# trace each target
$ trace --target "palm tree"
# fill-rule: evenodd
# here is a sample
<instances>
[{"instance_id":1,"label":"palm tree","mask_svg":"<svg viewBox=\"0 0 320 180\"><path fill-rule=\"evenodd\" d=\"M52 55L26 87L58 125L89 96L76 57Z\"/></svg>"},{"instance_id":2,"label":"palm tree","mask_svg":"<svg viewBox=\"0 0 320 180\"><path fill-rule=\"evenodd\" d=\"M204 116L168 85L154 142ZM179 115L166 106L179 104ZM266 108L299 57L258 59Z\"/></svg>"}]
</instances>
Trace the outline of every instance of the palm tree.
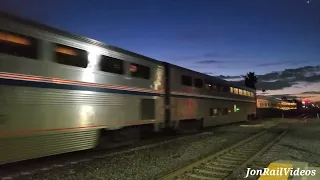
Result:
<instances>
[{"instance_id":1,"label":"palm tree","mask_svg":"<svg viewBox=\"0 0 320 180\"><path fill-rule=\"evenodd\" d=\"M253 89L256 91L256 86L255 86L258 81L258 79L254 72L250 72L245 76L244 77L245 82L244 80L244 82L246 87ZM254 99L255 97L255 102L257 102L257 97L255 94ZM256 108L255 106L256 109L257 107L257 103L255 103Z\"/></svg>"},{"instance_id":2,"label":"palm tree","mask_svg":"<svg viewBox=\"0 0 320 180\"><path fill-rule=\"evenodd\" d=\"M245 86L246 86L248 87L256 90L256 84L258 81L258 79L254 72L249 72L245 77L244 75L245 81Z\"/></svg>"}]
</instances>

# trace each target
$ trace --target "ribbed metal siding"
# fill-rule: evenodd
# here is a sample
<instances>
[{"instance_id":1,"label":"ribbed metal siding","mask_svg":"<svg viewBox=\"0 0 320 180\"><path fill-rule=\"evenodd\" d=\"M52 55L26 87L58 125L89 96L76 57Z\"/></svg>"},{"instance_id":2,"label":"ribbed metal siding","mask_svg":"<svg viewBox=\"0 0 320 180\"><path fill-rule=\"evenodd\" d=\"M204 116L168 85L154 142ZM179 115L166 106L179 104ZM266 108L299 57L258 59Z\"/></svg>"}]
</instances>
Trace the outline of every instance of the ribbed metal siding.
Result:
<instances>
[{"instance_id":1,"label":"ribbed metal siding","mask_svg":"<svg viewBox=\"0 0 320 180\"><path fill-rule=\"evenodd\" d=\"M1 149L0 154L0 164L2 164L24 160L41 157L63 153L81 150L88 149L95 147L98 141L98 130L84 130L80 131L60 132L55 133L27 136L0 138L0 145Z\"/></svg>"},{"instance_id":2,"label":"ribbed metal siding","mask_svg":"<svg viewBox=\"0 0 320 180\"><path fill-rule=\"evenodd\" d=\"M25 87L22 88L20 87L0 86L0 92L5 94L4 98L6 104L21 104L44 105L80 105L78 104L85 105L106 105L111 106L116 105L114 106L122 105L127 95L105 93L91 92L87 91L69 90L62 90L45 88L43 89L39 88Z\"/></svg>"}]
</instances>

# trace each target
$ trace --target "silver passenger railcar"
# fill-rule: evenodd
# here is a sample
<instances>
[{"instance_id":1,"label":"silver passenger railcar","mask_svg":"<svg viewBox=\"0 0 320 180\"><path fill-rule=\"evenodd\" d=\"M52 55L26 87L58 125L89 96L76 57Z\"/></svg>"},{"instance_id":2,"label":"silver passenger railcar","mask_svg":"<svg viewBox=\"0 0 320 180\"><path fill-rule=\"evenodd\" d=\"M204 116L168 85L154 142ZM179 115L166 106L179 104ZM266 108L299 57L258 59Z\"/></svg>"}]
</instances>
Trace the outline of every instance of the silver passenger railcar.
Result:
<instances>
[{"instance_id":1,"label":"silver passenger railcar","mask_svg":"<svg viewBox=\"0 0 320 180\"><path fill-rule=\"evenodd\" d=\"M238 86L227 81L210 76L197 72L173 65L170 65L168 70L170 75L169 81L170 95L170 111L171 115L170 117L172 125L177 128L187 128L188 126L195 127L195 126L204 127L212 126L246 120L249 115L256 115L255 93L254 90L242 86Z\"/></svg>"},{"instance_id":2,"label":"silver passenger railcar","mask_svg":"<svg viewBox=\"0 0 320 180\"><path fill-rule=\"evenodd\" d=\"M67 152L92 148L96 146L100 140L101 129L112 130L121 129L121 135L138 136L140 128L124 128L128 127L135 127L148 124L157 130L164 124L164 68L161 62L117 48L105 45L94 40L77 36L55 29L5 14L1 14L0 19L0 145L1 149L0 156L0 164L38 157Z\"/></svg>"}]
</instances>

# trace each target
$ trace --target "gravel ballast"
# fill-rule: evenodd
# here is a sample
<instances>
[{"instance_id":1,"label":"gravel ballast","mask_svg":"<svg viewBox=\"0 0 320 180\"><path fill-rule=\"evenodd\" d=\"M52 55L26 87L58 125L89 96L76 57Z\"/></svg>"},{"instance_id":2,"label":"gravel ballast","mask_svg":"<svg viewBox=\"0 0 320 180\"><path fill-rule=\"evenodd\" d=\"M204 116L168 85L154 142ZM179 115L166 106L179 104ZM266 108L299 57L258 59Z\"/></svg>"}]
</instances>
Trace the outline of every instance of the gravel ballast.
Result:
<instances>
[{"instance_id":1,"label":"gravel ballast","mask_svg":"<svg viewBox=\"0 0 320 180\"><path fill-rule=\"evenodd\" d=\"M291 129L282 139L262 156L258 159L253 162L252 167L255 169L259 169L266 168L271 163L279 160L292 161L297 161L304 162L308 163L308 166L313 167L320 167L320 119L310 119L305 123L301 122L293 124ZM254 179L258 179L258 175L257 176L245 178L248 180ZM244 171L238 179L244 179L245 172Z\"/></svg>"},{"instance_id":2,"label":"gravel ballast","mask_svg":"<svg viewBox=\"0 0 320 180\"><path fill-rule=\"evenodd\" d=\"M230 127L224 127L217 130L214 133L210 132L195 136L170 142L170 143L157 146L150 148L135 151L104 158L94 159L93 160L72 165L72 164L62 167L46 171L41 171L31 175L26 175L18 177L17 179L66 179L72 179L76 180L87 179L114 179L147 180L154 179L179 167L183 166L187 163L196 159L209 153L216 152L249 136L262 130L256 127L252 128L246 127L232 126Z\"/></svg>"}]
</instances>

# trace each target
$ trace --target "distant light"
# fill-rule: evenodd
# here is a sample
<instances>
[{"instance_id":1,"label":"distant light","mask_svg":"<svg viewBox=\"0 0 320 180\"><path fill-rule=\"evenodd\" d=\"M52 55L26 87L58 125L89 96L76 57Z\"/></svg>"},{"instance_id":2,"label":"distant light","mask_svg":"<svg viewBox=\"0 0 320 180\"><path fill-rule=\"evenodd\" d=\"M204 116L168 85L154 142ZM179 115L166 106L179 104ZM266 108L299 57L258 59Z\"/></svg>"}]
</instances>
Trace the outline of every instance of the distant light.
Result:
<instances>
[{"instance_id":1,"label":"distant light","mask_svg":"<svg viewBox=\"0 0 320 180\"><path fill-rule=\"evenodd\" d=\"M236 108L236 111L239 111L240 109L241 108Z\"/></svg>"},{"instance_id":2,"label":"distant light","mask_svg":"<svg viewBox=\"0 0 320 180\"><path fill-rule=\"evenodd\" d=\"M307 1L307 3L310 3L310 1Z\"/></svg>"},{"instance_id":3,"label":"distant light","mask_svg":"<svg viewBox=\"0 0 320 180\"><path fill-rule=\"evenodd\" d=\"M305 104L305 101L302 101L302 104Z\"/></svg>"}]
</instances>

